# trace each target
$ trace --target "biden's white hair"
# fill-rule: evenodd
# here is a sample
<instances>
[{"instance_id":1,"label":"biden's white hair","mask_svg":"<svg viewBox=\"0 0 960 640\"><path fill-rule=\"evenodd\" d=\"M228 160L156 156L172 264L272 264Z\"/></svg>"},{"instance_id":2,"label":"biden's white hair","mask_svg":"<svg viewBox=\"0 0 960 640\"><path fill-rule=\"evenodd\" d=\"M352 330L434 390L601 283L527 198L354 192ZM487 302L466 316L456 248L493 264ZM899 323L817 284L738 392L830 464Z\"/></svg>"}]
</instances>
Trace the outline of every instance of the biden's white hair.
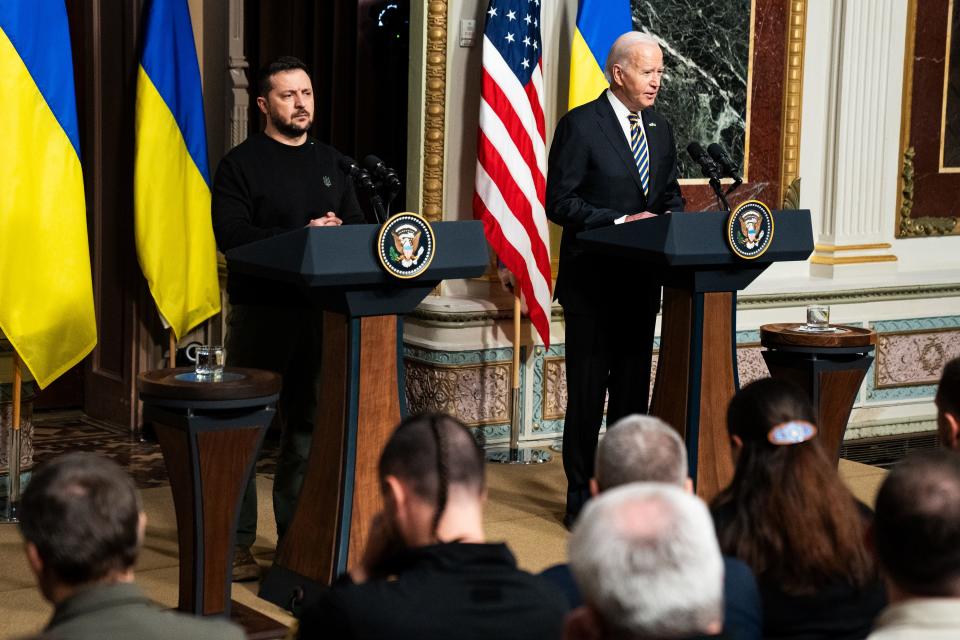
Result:
<instances>
[{"instance_id":1,"label":"biden's white hair","mask_svg":"<svg viewBox=\"0 0 960 640\"><path fill-rule=\"evenodd\" d=\"M608 82L612 82L612 68L614 64L623 66L631 54L632 48L639 44L654 45L659 46L659 42L657 38L650 34L644 32L630 31L619 36L612 45L605 61L604 74Z\"/></svg>"},{"instance_id":2,"label":"biden's white hair","mask_svg":"<svg viewBox=\"0 0 960 640\"><path fill-rule=\"evenodd\" d=\"M678 487L660 483L633 483L604 492L587 503L577 522L569 543L571 569L587 604L601 619L614 638L674 638L702 633L723 620L723 561L710 515L703 501Z\"/></svg>"}]
</instances>

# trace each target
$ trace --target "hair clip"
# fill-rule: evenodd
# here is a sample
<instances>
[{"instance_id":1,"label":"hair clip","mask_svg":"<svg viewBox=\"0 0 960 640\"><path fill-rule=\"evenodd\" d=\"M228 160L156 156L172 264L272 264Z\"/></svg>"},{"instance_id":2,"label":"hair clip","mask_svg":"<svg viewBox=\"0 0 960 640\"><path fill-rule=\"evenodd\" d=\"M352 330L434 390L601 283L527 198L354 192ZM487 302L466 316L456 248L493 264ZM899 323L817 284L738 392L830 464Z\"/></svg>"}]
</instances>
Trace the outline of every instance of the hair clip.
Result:
<instances>
[{"instance_id":1,"label":"hair clip","mask_svg":"<svg viewBox=\"0 0 960 640\"><path fill-rule=\"evenodd\" d=\"M769 442L775 445L790 445L797 444L811 440L817 433L817 427L811 423L806 421L797 420L779 424L770 429L767 435Z\"/></svg>"}]
</instances>

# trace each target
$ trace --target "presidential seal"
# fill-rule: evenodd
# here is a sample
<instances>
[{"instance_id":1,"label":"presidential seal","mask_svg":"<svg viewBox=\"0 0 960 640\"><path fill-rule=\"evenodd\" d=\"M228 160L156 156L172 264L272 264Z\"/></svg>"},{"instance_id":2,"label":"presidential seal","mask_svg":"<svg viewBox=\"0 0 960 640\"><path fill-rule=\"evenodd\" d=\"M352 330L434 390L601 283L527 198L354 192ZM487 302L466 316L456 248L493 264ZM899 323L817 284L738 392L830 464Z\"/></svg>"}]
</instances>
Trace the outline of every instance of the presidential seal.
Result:
<instances>
[{"instance_id":1,"label":"presidential seal","mask_svg":"<svg viewBox=\"0 0 960 640\"><path fill-rule=\"evenodd\" d=\"M405 212L394 215L385 222L378 235L377 252L381 264L387 272L397 278L406 279L417 277L428 268L435 254L435 237L432 229L427 220L415 213Z\"/></svg>"},{"instance_id":2,"label":"presidential seal","mask_svg":"<svg viewBox=\"0 0 960 640\"><path fill-rule=\"evenodd\" d=\"M762 202L755 200L749 200L739 205L729 216L726 227L728 245L733 253L744 259L755 259L763 255L769 247L773 237L774 229L774 220L770 209Z\"/></svg>"}]
</instances>

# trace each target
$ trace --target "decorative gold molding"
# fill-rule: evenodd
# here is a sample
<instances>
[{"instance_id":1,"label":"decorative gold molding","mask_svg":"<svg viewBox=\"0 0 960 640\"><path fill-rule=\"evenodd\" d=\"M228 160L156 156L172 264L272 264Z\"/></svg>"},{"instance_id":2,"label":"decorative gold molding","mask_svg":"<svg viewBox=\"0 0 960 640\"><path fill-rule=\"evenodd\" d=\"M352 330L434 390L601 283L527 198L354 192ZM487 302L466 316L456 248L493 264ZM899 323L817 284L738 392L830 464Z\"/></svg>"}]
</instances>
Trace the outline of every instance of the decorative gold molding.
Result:
<instances>
[{"instance_id":1,"label":"decorative gold molding","mask_svg":"<svg viewBox=\"0 0 960 640\"><path fill-rule=\"evenodd\" d=\"M898 212L898 236L903 238L932 236L936 235L941 236L950 234L957 228L957 218L949 217L927 217L912 218L914 179L913 159L915 155L915 147L909 146L903 153L903 164L901 174L900 206ZM909 127L909 120L904 126Z\"/></svg>"},{"instance_id":2,"label":"decorative gold molding","mask_svg":"<svg viewBox=\"0 0 960 640\"><path fill-rule=\"evenodd\" d=\"M819 252L832 252L843 251L866 250L879 250L892 248L891 243L876 243L872 244L844 245L815 244L815 250Z\"/></svg>"},{"instance_id":3,"label":"decorative gold molding","mask_svg":"<svg viewBox=\"0 0 960 640\"><path fill-rule=\"evenodd\" d=\"M786 200L797 177L799 168L804 47L807 13L807 0L792 0L789 4L787 47L787 57L784 82L784 100L781 154L781 199ZM795 201L799 204L799 196Z\"/></svg>"},{"instance_id":4,"label":"decorative gold molding","mask_svg":"<svg viewBox=\"0 0 960 640\"><path fill-rule=\"evenodd\" d=\"M907 11L906 40L904 59L900 147L903 160L900 178L896 214L896 235L900 238L910 238L948 235L959 231L956 218L936 217L928 217L912 218L914 186L914 171L913 160L916 154L915 148L910 145L911 132L913 71L913 63L915 51L917 10L917 0L909 0Z\"/></svg>"},{"instance_id":5,"label":"decorative gold molding","mask_svg":"<svg viewBox=\"0 0 960 640\"><path fill-rule=\"evenodd\" d=\"M862 256L840 257L815 256L811 258L811 263L823 265L840 265L868 263L897 262L897 257L893 255L881 255L879 256Z\"/></svg>"},{"instance_id":6,"label":"decorative gold molding","mask_svg":"<svg viewBox=\"0 0 960 640\"><path fill-rule=\"evenodd\" d=\"M781 209L786 210L795 210L800 209L800 194L801 178L796 176L787 187L783 196Z\"/></svg>"},{"instance_id":7,"label":"decorative gold molding","mask_svg":"<svg viewBox=\"0 0 960 640\"><path fill-rule=\"evenodd\" d=\"M424 95L424 135L422 193L422 215L431 222L440 220L442 215L445 126L447 23L448 4L447 0L429 0L426 27L427 31L425 75L426 79Z\"/></svg>"},{"instance_id":8,"label":"decorative gold molding","mask_svg":"<svg viewBox=\"0 0 960 640\"><path fill-rule=\"evenodd\" d=\"M954 4L954 0L949 0L946 24L946 34L942 96L940 138L939 161L938 165L940 173L960 173L960 167L945 167L944 163L946 142L946 132L947 112L951 57L951 47Z\"/></svg>"}]
</instances>

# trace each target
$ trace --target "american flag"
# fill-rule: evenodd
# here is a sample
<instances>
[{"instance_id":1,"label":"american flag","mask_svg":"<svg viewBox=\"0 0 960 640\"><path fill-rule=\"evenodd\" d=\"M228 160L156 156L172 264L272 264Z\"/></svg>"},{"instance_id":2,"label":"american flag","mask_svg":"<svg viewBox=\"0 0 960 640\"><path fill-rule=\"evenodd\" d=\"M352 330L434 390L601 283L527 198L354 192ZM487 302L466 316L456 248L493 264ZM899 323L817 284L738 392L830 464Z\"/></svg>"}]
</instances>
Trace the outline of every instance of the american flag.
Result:
<instances>
[{"instance_id":1,"label":"american flag","mask_svg":"<svg viewBox=\"0 0 960 640\"><path fill-rule=\"evenodd\" d=\"M483 70L479 120L478 159L474 198L474 215L483 221L487 238L501 262L513 273L532 322L545 345L550 346L551 270L545 200L546 151L543 100L542 49L539 0L491 0L488 7L483 43Z\"/></svg>"}]
</instances>

